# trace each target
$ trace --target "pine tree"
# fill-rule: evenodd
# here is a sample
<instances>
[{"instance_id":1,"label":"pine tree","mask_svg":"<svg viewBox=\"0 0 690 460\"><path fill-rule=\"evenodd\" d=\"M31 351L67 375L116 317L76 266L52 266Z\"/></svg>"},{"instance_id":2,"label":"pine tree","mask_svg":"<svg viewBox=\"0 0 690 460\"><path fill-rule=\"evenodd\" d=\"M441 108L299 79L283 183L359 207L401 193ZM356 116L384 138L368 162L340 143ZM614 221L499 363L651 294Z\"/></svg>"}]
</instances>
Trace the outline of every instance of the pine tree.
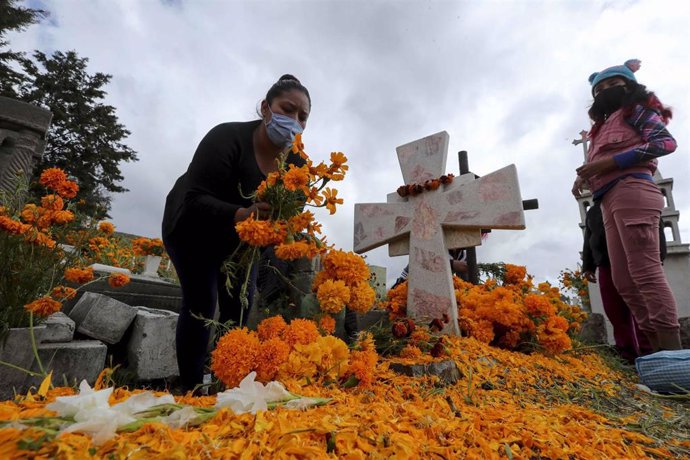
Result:
<instances>
[{"instance_id":1,"label":"pine tree","mask_svg":"<svg viewBox=\"0 0 690 460\"><path fill-rule=\"evenodd\" d=\"M23 53L16 52L6 49L8 43L5 37L6 33L10 31L22 31L31 25L39 22L48 15L45 11L17 6L17 0L0 0L0 94L9 97L17 97L15 89L21 86L25 79L24 75L17 71L17 66L24 58Z\"/></svg>"},{"instance_id":2,"label":"pine tree","mask_svg":"<svg viewBox=\"0 0 690 460\"><path fill-rule=\"evenodd\" d=\"M45 11L17 6L17 0L0 0L0 96L10 97L46 108L53 113L52 123L47 134L46 149L42 160L35 170L37 176L44 168L61 167L80 184L80 197L84 200L82 212L97 219L107 217L111 206L111 194L128 191L119 184L123 179L119 166L120 162L137 161L136 152L123 143L130 133L119 121L115 107L103 103L106 93L104 88L113 76L98 72L92 75L87 72L88 59L81 57L74 51L63 52L58 51L49 56L40 51L34 51L32 57L10 50L5 35L8 31L20 31L48 16Z\"/></svg>"}]
</instances>

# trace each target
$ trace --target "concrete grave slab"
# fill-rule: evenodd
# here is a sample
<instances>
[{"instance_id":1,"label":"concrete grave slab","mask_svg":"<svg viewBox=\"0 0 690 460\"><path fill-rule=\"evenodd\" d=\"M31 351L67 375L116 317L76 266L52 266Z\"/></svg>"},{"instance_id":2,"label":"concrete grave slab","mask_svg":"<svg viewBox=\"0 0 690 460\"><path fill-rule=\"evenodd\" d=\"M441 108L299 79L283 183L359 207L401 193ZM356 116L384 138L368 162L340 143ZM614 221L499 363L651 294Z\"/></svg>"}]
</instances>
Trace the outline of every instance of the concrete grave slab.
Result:
<instances>
[{"instance_id":1,"label":"concrete grave slab","mask_svg":"<svg viewBox=\"0 0 690 460\"><path fill-rule=\"evenodd\" d=\"M73 340L76 325L74 321L65 314L61 312L59 312L49 316L43 324L45 326L45 330L42 341L44 343L69 342Z\"/></svg>"},{"instance_id":2,"label":"concrete grave slab","mask_svg":"<svg viewBox=\"0 0 690 460\"><path fill-rule=\"evenodd\" d=\"M70 318L76 322L77 331L89 337L111 344L115 344L119 342L137 315L137 309L124 303L101 294L85 292L69 314Z\"/></svg>"},{"instance_id":3,"label":"concrete grave slab","mask_svg":"<svg viewBox=\"0 0 690 460\"><path fill-rule=\"evenodd\" d=\"M179 375L176 354L176 344L175 340L177 323L179 315L173 312L142 307L137 307L137 311L129 341L127 345L127 352L129 367L135 373L138 380L150 380L175 376Z\"/></svg>"}]
</instances>

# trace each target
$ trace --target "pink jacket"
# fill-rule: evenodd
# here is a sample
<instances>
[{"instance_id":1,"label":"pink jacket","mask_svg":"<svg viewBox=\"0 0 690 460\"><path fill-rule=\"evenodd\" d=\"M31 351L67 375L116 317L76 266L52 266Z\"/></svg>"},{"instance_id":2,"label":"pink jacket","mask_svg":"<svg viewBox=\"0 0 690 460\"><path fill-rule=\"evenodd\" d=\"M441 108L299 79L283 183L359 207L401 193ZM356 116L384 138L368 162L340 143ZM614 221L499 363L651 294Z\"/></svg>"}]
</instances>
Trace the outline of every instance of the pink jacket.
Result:
<instances>
[{"instance_id":1,"label":"pink jacket","mask_svg":"<svg viewBox=\"0 0 690 460\"><path fill-rule=\"evenodd\" d=\"M611 157L619 153L625 152L645 144L640 134L624 119L622 110L618 110L609 117L600 128L595 137L591 138L588 152L587 163ZM588 180L590 191L595 192L607 184L622 176L638 173L653 175L657 168L658 161L654 159L647 162L639 164L623 169L617 169L602 175L594 176Z\"/></svg>"}]
</instances>

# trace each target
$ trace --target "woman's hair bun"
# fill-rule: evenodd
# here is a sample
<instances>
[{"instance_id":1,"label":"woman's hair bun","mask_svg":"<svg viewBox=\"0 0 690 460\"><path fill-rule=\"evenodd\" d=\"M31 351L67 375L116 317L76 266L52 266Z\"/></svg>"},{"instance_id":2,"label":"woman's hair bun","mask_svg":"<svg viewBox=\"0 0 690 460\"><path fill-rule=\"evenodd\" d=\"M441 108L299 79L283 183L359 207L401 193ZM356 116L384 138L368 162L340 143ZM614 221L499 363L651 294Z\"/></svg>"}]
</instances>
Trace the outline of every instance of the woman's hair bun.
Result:
<instances>
[{"instance_id":1,"label":"woman's hair bun","mask_svg":"<svg viewBox=\"0 0 690 460\"><path fill-rule=\"evenodd\" d=\"M285 81L287 80L296 81L296 82L301 84L298 78L290 74L285 74L281 76L278 81Z\"/></svg>"}]
</instances>

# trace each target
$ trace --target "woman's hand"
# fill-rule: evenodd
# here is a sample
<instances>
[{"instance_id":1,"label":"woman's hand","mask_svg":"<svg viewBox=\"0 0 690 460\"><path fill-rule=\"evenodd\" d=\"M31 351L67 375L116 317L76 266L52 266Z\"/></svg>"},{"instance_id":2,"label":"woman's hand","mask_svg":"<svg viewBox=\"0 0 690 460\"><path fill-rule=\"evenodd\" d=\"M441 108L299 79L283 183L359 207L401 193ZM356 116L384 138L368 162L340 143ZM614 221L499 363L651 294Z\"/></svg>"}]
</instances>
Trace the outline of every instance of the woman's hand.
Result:
<instances>
[{"instance_id":1,"label":"woman's hand","mask_svg":"<svg viewBox=\"0 0 690 460\"><path fill-rule=\"evenodd\" d=\"M581 196L585 185L585 181L580 177L578 175L575 180L571 191L573 195L577 198Z\"/></svg>"},{"instance_id":2,"label":"woman's hand","mask_svg":"<svg viewBox=\"0 0 690 460\"><path fill-rule=\"evenodd\" d=\"M246 208L239 208L236 212L234 218L235 223L245 220L249 218L253 215L255 219L267 219L270 215L271 207L268 203L264 202L257 202Z\"/></svg>"},{"instance_id":3,"label":"woman's hand","mask_svg":"<svg viewBox=\"0 0 690 460\"><path fill-rule=\"evenodd\" d=\"M577 174L581 179L587 180L594 176L603 174L617 169L617 165L613 157L603 159L587 163L583 165L576 169Z\"/></svg>"},{"instance_id":4,"label":"woman's hand","mask_svg":"<svg viewBox=\"0 0 690 460\"><path fill-rule=\"evenodd\" d=\"M587 271L583 272L583 277L589 281L587 282L593 283L597 283L597 279L594 272L590 271Z\"/></svg>"}]
</instances>

